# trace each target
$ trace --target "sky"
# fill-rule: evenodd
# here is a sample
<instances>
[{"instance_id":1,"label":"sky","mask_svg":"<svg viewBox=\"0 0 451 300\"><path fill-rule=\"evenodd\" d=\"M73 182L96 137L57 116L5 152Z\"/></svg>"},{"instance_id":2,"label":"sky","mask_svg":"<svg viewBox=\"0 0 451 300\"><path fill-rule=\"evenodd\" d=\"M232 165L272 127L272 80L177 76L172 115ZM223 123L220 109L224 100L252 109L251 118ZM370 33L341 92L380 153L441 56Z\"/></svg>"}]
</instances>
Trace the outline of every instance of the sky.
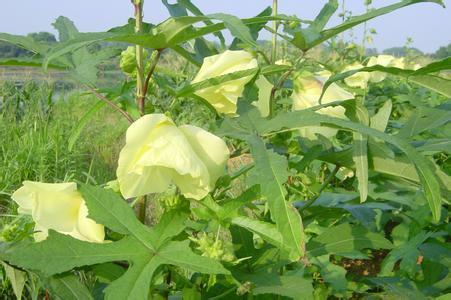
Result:
<instances>
[{"instance_id":1,"label":"sky","mask_svg":"<svg viewBox=\"0 0 451 300\"><path fill-rule=\"evenodd\" d=\"M133 9L130 0L5 0L0 0L0 32L15 34L26 34L30 32L47 31L56 33L51 24L58 16L63 15L74 21L80 31L92 32L97 31L103 31L116 26L124 24L133 13ZM404 45L408 37L413 39L413 46L425 52L430 53L451 42L451 7L444 8L432 3L418 3L372 20L368 22L368 28L375 28L377 32L375 36L373 45L366 45L381 50L391 47ZM205 14L221 12L235 15L242 18L255 16L261 11L272 4L272 0L192 0ZM327 0L278 0L279 12L288 15L295 15L302 19L313 19ZM169 15L161 1L157 0L145 0L144 17L145 21L156 24L166 19ZM346 9L357 15L365 12L364 0L345 0ZM376 8L394 3L401 0L373 0L372 6ZM352 31L355 41L360 42L364 26L360 25ZM338 16L331 20L328 26L339 24ZM450 6L450 0L445 0L446 5ZM168 0L170 4L176 0ZM269 38L267 33L263 38Z\"/></svg>"}]
</instances>

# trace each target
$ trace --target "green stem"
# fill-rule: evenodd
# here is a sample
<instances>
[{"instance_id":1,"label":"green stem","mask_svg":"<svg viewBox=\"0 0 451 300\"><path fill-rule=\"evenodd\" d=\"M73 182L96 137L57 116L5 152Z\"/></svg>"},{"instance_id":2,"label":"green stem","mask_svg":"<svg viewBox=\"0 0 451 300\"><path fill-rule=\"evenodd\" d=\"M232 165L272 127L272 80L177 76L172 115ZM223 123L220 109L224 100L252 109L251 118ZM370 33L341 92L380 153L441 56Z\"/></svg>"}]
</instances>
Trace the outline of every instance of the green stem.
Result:
<instances>
[{"instance_id":1,"label":"green stem","mask_svg":"<svg viewBox=\"0 0 451 300\"><path fill-rule=\"evenodd\" d=\"M145 89L144 66L144 50L142 46L138 45L135 46L136 52L136 67L137 71L136 100L139 111L141 115L145 115ZM143 24L143 8L144 0L132 0L135 10L135 34L142 34ZM138 218L142 223L145 223L146 217L146 209L147 203L146 196L139 197L137 210Z\"/></svg>"},{"instance_id":2,"label":"green stem","mask_svg":"<svg viewBox=\"0 0 451 300\"><path fill-rule=\"evenodd\" d=\"M328 185L333 179L337 173L339 171L340 167L339 165L336 165L334 169L329 175L326 179L322 184L317 194L317 196L311 199L305 203L305 205L300 209L304 210L314 204L314 203L319 197L321 193Z\"/></svg>"},{"instance_id":3,"label":"green stem","mask_svg":"<svg viewBox=\"0 0 451 300\"><path fill-rule=\"evenodd\" d=\"M368 32L367 27L367 22L364 22L364 29L361 46L361 55L360 60L363 60L363 56L364 56L366 51L365 51L367 35ZM367 13L369 12L369 5L367 1L365 1L366 14Z\"/></svg>"},{"instance_id":4,"label":"green stem","mask_svg":"<svg viewBox=\"0 0 451 300\"><path fill-rule=\"evenodd\" d=\"M137 45L135 46L136 52L136 65L137 73L136 80L137 78L136 93L136 98L138 109L141 115L145 115L145 95L144 90L145 86L144 69L144 51L143 46ZM143 15L143 6L144 0L133 0L135 11L135 34L142 34L143 21L142 23Z\"/></svg>"},{"instance_id":5,"label":"green stem","mask_svg":"<svg viewBox=\"0 0 451 300\"><path fill-rule=\"evenodd\" d=\"M292 73L294 71L299 67L298 65L303 59L306 53L307 52L302 52L301 56L297 59L292 67L283 74L279 80L273 87L271 90L270 97L270 109L268 118L271 119L273 116L275 112L275 95L278 89L282 88L285 82L289 77Z\"/></svg>"},{"instance_id":6,"label":"green stem","mask_svg":"<svg viewBox=\"0 0 451 300\"><path fill-rule=\"evenodd\" d=\"M152 55L153 60L152 61L150 66L149 71L145 80L143 88L143 94L144 96L147 95L148 88L150 80L161 56L162 49L157 49L156 52L155 56Z\"/></svg>"},{"instance_id":7,"label":"green stem","mask_svg":"<svg viewBox=\"0 0 451 300\"><path fill-rule=\"evenodd\" d=\"M138 219L139 219L141 223L145 224L146 218L147 196L146 198L145 194L144 196L141 196L137 199L139 199L137 203L138 205L137 209L138 211Z\"/></svg>"},{"instance_id":8,"label":"green stem","mask_svg":"<svg viewBox=\"0 0 451 300\"><path fill-rule=\"evenodd\" d=\"M122 109L116 104L112 101L110 100L102 94L97 91L97 90L86 84L83 85L95 96L100 100L104 102L120 113L131 123L135 122L134 121L134 120L126 111Z\"/></svg>"},{"instance_id":9,"label":"green stem","mask_svg":"<svg viewBox=\"0 0 451 300\"><path fill-rule=\"evenodd\" d=\"M279 21L275 20L273 22L273 30L272 41L271 58L271 62L274 64L276 60L277 48L277 36L278 22ZM273 0L272 8L274 17L277 17L277 1L279 0Z\"/></svg>"}]
</instances>

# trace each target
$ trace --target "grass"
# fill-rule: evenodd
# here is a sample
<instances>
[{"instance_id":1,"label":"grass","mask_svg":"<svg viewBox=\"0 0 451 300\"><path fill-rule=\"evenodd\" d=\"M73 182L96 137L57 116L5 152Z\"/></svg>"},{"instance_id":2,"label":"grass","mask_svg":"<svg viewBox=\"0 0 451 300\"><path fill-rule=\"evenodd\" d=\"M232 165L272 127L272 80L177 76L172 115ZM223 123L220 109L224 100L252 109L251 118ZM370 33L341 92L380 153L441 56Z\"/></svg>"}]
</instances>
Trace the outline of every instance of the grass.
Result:
<instances>
[{"instance_id":1,"label":"grass","mask_svg":"<svg viewBox=\"0 0 451 300\"><path fill-rule=\"evenodd\" d=\"M72 181L102 184L115 178L116 161L123 143L123 139L128 123L108 107L103 107L91 120L81 133L72 152L68 148L68 140L85 111L98 101L92 96L86 96L77 91L55 95L53 85L46 82L26 81L23 86L17 87L11 82L0 83L0 240L15 240L18 236L32 231L28 218L16 214L16 206L11 200L10 195L26 180L46 182L57 182ZM12 290L11 283L6 277L5 269L0 267L0 298L11 299L15 297ZM39 287L34 287L27 283L24 293L33 298L32 293L39 293Z\"/></svg>"},{"instance_id":2,"label":"grass","mask_svg":"<svg viewBox=\"0 0 451 300\"><path fill-rule=\"evenodd\" d=\"M90 96L83 96L77 92L72 92L68 95L53 96L53 87L45 83L28 82L20 89L9 83L3 83L0 89L0 199L1 209L3 214L11 213L11 193L21 185L22 181L27 180L50 182L75 181L101 184L115 178L116 159L122 144L121 139L128 123L122 121L118 116L107 107L103 107L84 129L73 150L69 151L67 141L87 107L92 105L97 101Z\"/></svg>"}]
</instances>

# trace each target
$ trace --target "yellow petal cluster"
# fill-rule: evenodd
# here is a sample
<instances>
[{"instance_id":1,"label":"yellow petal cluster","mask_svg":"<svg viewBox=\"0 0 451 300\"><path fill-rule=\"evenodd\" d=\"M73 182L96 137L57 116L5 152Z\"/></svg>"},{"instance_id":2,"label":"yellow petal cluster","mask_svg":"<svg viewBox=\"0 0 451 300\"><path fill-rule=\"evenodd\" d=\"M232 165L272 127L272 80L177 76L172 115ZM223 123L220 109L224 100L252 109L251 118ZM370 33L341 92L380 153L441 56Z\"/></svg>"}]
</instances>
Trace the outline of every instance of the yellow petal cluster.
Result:
<instances>
[{"instance_id":1,"label":"yellow petal cluster","mask_svg":"<svg viewBox=\"0 0 451 300\"><path fill-rule=\"evenodd\" d=\"M389 55L379 55L377 56L370 57L370 58L367 64L368 67L377 65L384 66L384 67L391 66L391 64L395 58L393 56ZM374 71L376 72L371 72L370 79L371 82L375 82L375 83L383 81L386 77L388 75L384 72Z\"/></svg>"},{"instance_id":2,"label":"yellow petal cluster","mask_svg":"<svg viewBox=\"0 0 451 300\"><path fill-rule=\"evenodd\" d=\"M228 50L222 53L204 58L202 66L192 82L195 83L216 77L240 71L256 68L258 67L257 59L249 52L242 50ZM238 99L242 94L246 84L253 80L251 75L240 78L202 89L195 92L196 95L206 100L220 113L232 115L236 113ZM253 103L260 111L264 118L269 114L269 102L272 85L263 75L256 80L256 84L259 89L259 99Z\"/></svg>"},{"instance_id":3,"label":"yellow petal cluster","mask_svg":"<svg viewBox=\"0 0 451 300\"><path fill-rule=\"evenodd\" d=\"M47 238L49 229L68 235L80 240L100 243L104 241L104 226L97 223L88 217L88 209L83 198L77 189L76 183L45 183L29 181L24 181L23 186L13 193L12 198L19 206L19 213L30 215L35 223L35 232L34 237L37 242Z\"/></svg>"},{"instance_id":4,"label":"yellow petal cluster","mask_svg":"<svg viewBox=\"0 0 451 300\"><path fill-rule=\"evenodd\" d=\"M395 58L394 56L388 55L377 55L379 56L370 57L369 62L368 60L367 66L371 66L378 65L386 67L389 67L404 68L405 66L403 58ZM387 74L388 73L376 71L375 72L371 72L370 77L370 81L375 83L380 82L386 78Z\"/></svg>"},{"instance_id":5,"label":"yellow petal cluster","mask_svg":"<svg viewBox=\"0 0 451 300\"><path fill-rule=\"evenodd\" d=\"M320 75L297 76L294 81L294 92L292 96L293 104L292 110L298 110L307 109L319 105L319 101L324 85L328 78L325 72L321 72ZM327 88L324 94L321 103L325 104L337 101L342 101L354 98L354 95L334 83ZM314 126L311 126L300 129L300 134L305 137L311 139L317 139L316 133L329 138L333 137L337 132L337 130L331 128ZM336 106L332 107L327 107L317 110L318 113L339 118L345 118L345 109L341 106Z\"/></svg>"},{"instance_id":6,"label":"yellow petal cluster","mask_svg":"<svg viewBox=\"0 0 451 300\"><path fill-rule=\"evenodd\" d=\"M133 123L128 129L126 135L126 144L120 152L117 171L117 178L122 195L126 198L136 197L152 193L159 193L167 190L170 184L175 184L186 198L200 199L206 196L213 188L216 181L225 171L225 166L230 153L224 141L218 137L196 126L186 125L177 127L171 119L163 114L150 114L142 117Z\"/></svg>"},{"instance_id":7,"label":"yellow petal cluster","mask_svg":"<svg viewBox=\"0 0 451 300\"><path fill-rule=\"evenodd\" d=\"M348 77L344 80L347 85L353 87L358 87L363 89L367 87L368 82L370 78L370 73L368 72L358 72ZM355 63L353 64L348 66L343 70L344 72L359 69L365 67L359 63Z\"/></svg>"}]
</instances>

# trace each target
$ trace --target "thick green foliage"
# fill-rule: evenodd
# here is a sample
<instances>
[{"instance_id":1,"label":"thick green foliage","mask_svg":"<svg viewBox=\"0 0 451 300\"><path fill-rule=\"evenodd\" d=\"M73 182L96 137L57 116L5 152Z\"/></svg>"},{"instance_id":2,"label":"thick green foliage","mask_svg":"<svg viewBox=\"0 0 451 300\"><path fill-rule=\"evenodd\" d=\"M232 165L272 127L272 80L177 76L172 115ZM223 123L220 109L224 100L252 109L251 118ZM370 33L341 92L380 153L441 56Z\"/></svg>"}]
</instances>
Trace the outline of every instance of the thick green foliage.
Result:
<instances>
[{"instance_id":1,"label":"thick green foliage","mask_svg":"<svg viewBox=\"0 0 451 300\"><path fill-rule=\"evenodd\" d=\"M142 23L135 34L135 20L107 32L81 33L69 19L61 17L53 24L60 34L57 42L0 33L0 40L19 46L35 54L31 57L4 59L0 64L63 70L101 101L83 105L53 101L50 89L34 90L31 98L27 88L2 92L0 134L7 144L1 146L0 185L7 196L25 179L47 181L85 180L91 184L78 184L89 211L89 217L107 228L107 243L89 243L52 231L46 240L36 243L31 238L32 224L24 217L3 227L0 257L15 294L21 294L27 278L26 295L36 299L40 292L62 299L157 299L161 298L206 299L278 299L282 297L297 299L359 298L369 295L382 298L408 297L414 299L437 297L450 292L449 214L447 210L451 188L449 156L450 148L450 58L445 58L414 70L375 65L345 72L339 72L356 60L349 47L333 49L327 54L345 53L340 61L325 62L310 54L320 44L357 25L404 7L422 2L443 3L438 0L405 0L353 17L334 27L327 28L328 22L338 8L338 0L329 0L313 21L280 15L272 16L270 8L253 18L243 19L220 13L205 16L190 0L179 0L172 4L163 0L172 17L157 25ZM129 203L113 190L97 186L113 178L111 170L98 162L99 157L77 158L87 153L101 156L106 165L113 168L127 123L109 122L110 114L102 115L100 131L94 121L107 105L129 119L137 119L140 113L161 112L173 115L175 122L198 124L223 137L233 151L226 174L218 180L214 190L202 200L186 199L173 190L147 197L151 218L138 220L132 206L141 198ZM296 77L303 71L314 73L322 70L320 63L334 73L324 85L323 91L360 72L384 72L388 78L365 89L354 89L355 99L324 104L298 111L291 111L291 96ZM271 92L271 114L264 119L251 104L258 93L258 86L251 80L238 100L237 116L222 116L194 92L242 78L264 76L275 86ZM244 49L261 57L258 68L235 72L194 83L189 81L205 57L220 53L228 47L221 32L226 29L235 37L229 49ZM258 34L271 21L277 21L285 30L275 33L284 39L291 52L283 57L291 64L277 65L269 61L265 44L257 42ZM98 89L100 67L117 59L125 48L115 42L132 44L122 56L121 66L129 76L121 83ZM340 130L335 138L306 139L298 134L299 128L324 126ZM136 74L147 73L145 102L148 106L138 110L133 95L140 80ZM347 119L340 119L316 111L339 105L345 108ZM216 45L203 37L213 33L220 43ZM109 156L95 148L105 141ZM149 60L140 68L140 50ZM73 117L61 117L60 108Z\"/></svg>"}]
</instances>

